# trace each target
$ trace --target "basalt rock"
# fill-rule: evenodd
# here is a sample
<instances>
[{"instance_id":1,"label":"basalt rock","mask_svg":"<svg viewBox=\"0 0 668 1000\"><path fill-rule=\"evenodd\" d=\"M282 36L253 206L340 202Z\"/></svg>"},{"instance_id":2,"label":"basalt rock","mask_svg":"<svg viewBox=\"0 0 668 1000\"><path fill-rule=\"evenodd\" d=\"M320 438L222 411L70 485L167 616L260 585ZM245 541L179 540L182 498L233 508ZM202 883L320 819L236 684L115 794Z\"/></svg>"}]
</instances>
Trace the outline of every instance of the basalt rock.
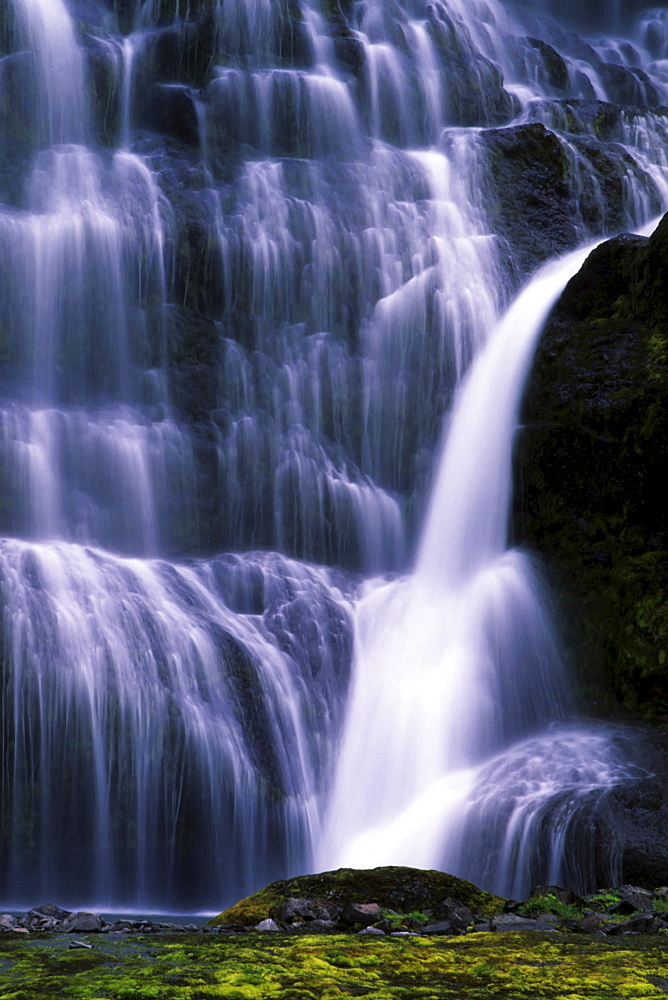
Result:
<instances>
[{"instance_id":1,"label":"basalt rock","mask_svg":"<svg viewBox=\"0 0 668 1000\"><path fill-rule=\"evenodd\" d=\"M582 688L599 709L619 704L654 718L668 715L668 521L663 488L668 470L668 263L668 217L664 219L650 239L625 234L599 246L567 286L544 331L526 393L516 453L516 502L514 522L515 540L539 551L548 565L564 621L571 623L567 638Z\"/></svg>"}]
</instances>

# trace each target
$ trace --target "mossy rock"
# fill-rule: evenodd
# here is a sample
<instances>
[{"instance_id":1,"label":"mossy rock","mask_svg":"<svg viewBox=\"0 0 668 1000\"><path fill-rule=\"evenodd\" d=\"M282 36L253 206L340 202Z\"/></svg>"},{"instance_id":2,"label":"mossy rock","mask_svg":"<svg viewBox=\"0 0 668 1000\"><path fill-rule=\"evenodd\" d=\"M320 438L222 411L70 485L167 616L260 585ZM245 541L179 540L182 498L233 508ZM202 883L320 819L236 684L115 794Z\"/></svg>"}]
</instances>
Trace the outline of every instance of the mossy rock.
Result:
<instances>
[{"instance_id":1,"label":"mossy rock","mask_svg":"<svg viewBox=\"0 0 668 1000\"><path fill-rule=\"evenodd\" d=\"M441 919L440 910L447 898L451 898L463 903L472 910L488 917L502 911L506 900L478 888L470 882L440 871L394 866L365 870L344 868L329 872L303 876L274 882L262 890L240 901L211 920L209 926L228 925L253 926L269 916L269 909L283 900L291 898L316 898L344 907L349 904L376 902L384 909L391 909L400 913L419 911L427 913L434 919Z\"/></svg>"},{"instance_id":2,"label":"mossy rock","mask_svg":"<svg viewBox=\"0 0 668 1000\"><path fill-rule=\"evenodd\" d=\"M565 289L543 333L524 402L522 428L517 441L515 539L541 552L549 568L562 621L568 622L567 638L582 688L595 708L617 711L619 705L648 719L666 717L668 706L668 526L663 485L668 469L668 310L665 293L668 281L668 216L649 239L624 234L599 246Z\"/></svg>"}]
</instances>

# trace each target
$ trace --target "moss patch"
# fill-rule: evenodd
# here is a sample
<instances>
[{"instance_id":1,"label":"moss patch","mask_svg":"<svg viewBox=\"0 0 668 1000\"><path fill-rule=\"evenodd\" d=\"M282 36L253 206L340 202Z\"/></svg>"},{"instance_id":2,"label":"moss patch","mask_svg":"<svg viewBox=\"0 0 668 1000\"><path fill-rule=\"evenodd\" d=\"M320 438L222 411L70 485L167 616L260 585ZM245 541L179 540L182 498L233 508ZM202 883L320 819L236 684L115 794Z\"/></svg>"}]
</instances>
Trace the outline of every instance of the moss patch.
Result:
<instances>
[{"instance_id":1,"label":"moss patch","mask_svg":"<svg viewBox=\"0 0 668 1000\"><path fill-rule=\"evenodd\" d=\"M666 945L650 938L632 937L618 944L552 935L505 933L472 935L453 939L363 939L353 936L314 937L268 936L173 936L119 940L88 938L96 946L93 952L66 951L57 941L19 941L7 935L0 938L0 1000L132 1000L207 1000L215 998L254 1000L275 997L285 1000L331 999L356 996L377 1000L462 1000L508 1000L529 997L544 1000L612 1000L666 997Z\"/></svg>"},{"instance_id":2,"label":"moss patch","mask_svg":"<svg viewBox=\"0 0 668 1000\"><path fill-rule=\"evenodd\" d=\"M504 899L479 889L470 882L442 872L395 866L367 870L341 869L336 871L304 876L272 883L264 889L240 901L210 921L211 926L228 924L251 926L268 917L270 908L286 898L315 898L328 901L344 907L350 903L378 903L382 908L404 913L415 911L428 912L435 920L440 918L439 909L448 897L458 900L473 910L487 916L503 911Z\"/></svg>"}]
</instances>

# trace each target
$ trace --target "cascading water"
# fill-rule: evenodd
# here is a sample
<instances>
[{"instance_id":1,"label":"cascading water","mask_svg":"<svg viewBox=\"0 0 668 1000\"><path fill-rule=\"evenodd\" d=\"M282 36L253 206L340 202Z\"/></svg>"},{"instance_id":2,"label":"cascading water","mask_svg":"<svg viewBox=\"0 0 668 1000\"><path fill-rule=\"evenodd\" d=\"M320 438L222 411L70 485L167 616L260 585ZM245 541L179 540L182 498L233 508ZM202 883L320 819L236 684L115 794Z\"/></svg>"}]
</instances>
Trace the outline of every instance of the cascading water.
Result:
<instances>
[{"instance_id":1,"label":"cascading water","mask_svg":"<svg viewBox=\"0 0 668 1000\"><path fill-rule=\"evenodd\" d=\"M608 37L586 44L554 22L494 1L319 4L316 0L138 0L134 3L13 0L0 9L0 579L3 603L0 702L0 893L7 900L216 907L274 877L336 862L441 864L500 889L522 890L524 872L587 880L586 865L570 858L577 797L595 796L631 774L606 734L544 727L569 715L558 650L527 556L505 551L511 443L520 387L543 316L563 279L540 273L484 347L526 264L505 235L495 235L495 146L509 125L552 136L567 164L565 245L641 224L668 204L667 30L661 11L642 15L632 42ZM439 428L455 397L444 458L426 504ZM424 508L429 507L412 575L378 584L372 575L406 572ZM557 749L563 759L594 761L580 780L567 768L546 778ZM491 868L476 848L473 827L498 844ZM596 98L620 107L600 139Z\"/></svg>"},{"instance_id":2,"label":"cascading water","mask_svg":"<svg viewBox=\"0 0 668 1000\"><path fill-rule=\"evenodd\" d=\"M515 740L567 719L572 710L566 677L545 604L545 597L530 560L518 550L506 550L509 515L512 445L523 387L539 334L557 297L592 249L588 246L542 268L505 312L457 393L412 576L400 581L375 585L357 607L357 647L349 704L323 842L322 867L404 863L453 870L484 882L517 898L529 892L534 859L551 836L538 823L567 796L568 807L549 821L561 843L548 846L550 882L584 885L590 873L578 869L577 851L563 851L567 831L594 795L635 773L623 758L616 760L613 739L587 730L555 730L549 735L513 746ZM588 842L581 855L590 865L594 846Z\"/></svg>"}]
</instances>

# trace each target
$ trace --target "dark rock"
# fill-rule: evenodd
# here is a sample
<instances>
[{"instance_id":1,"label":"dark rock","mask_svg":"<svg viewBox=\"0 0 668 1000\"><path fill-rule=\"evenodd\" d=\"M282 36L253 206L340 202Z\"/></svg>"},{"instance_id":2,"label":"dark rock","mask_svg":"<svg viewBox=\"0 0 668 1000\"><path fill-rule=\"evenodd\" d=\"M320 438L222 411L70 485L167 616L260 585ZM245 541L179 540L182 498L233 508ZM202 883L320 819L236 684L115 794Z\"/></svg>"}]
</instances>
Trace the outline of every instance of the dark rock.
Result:
<instances>
[{"instance_id":1,"label":"dark rock","mask_svg":"<svg viewBox=\"0 0 668 1000\"><path fill-rule=\"evenodd\" d=\"M657 917L650 914L642 914L626 922L610 924L605 927L605 931L606 935L611 936L621 935L629 933L653 934L658 933L667 926L666 922Z\"/></svg>"},{"instance_id":2,"label":"dark rock","mask_svg":"<svg viewBox=\"0 0 668 1000\"><path fill-rule=\"evenodd\" d=\"M48 903L37 906L30 910L28 916L33 915L53 918L61 922L71 915L71 911L62 908L52 903Z\"/></svg>"},{"instance_id":3,"label":"dark rock","mask_svg":"<svg viewBox=\"0 0 668 1000\"><path fill-rule=\"evenodd\" d=\"M283 901L270 908L269 915L282 923L292 923L297 920L309 922L317 920L322 921L329 921L337 918L341 910L337 905L317 899L307 899L291 898Z\"/></svg>"},{"instance_id":4,"label":"dark rock","mask_svg":"<svg viewBox=\"0 0 668 1000\"><path fill-rule=\"evenodd\" d=\"M527 38L528 43L540 54L542 63L542 82L550 87L554 91L563 93L568 89L570 80L568 67L564 60L554 48L542 40L535 38Z\"/></svg>"},{"instance_id":5,"label":"dark rock","mask_svg":"<svg viewBox=\"0 0 668 1000\"><path fill-rule=\"evenodd\" d=\"M449 124L463 126L490 126L499 125L510 120L515 112L515 103L503 86L503 78L497 66L476 52L474 59L470 38L462 25L450 18L441 7L438 18L431 19L428 23L429 31L444 66L448 67L447 103L444 109L445 117Z\"/></svg>"},{"instance_id":6,"label":"dark rock","mask_svg":"<svg viewBox=\"0 0 668 1000\"><path fill-rule=\"evenodd\" d=\"M359 925L368 926L380 920L382 916L381 909L378 903L358 903L354 902L347 905L340 913L339 919L342 924L349 926Z\"/></svg>"},{"instance_id":7,"label":"dark rock","mask_svg":"<svg viewBox=\"0 0 668 1000\"><path fill-rule=\"evenodd\" d=\"M584 933L594 934L600 932L605 923L605 922L599 913L592 912L584 916L580 921L579 926L579 930Z\"/></svg>"},{"instance_id":8,"label":"dark rock","mask_svg":"<svg viewBox=\"0 0 668 1000\"><path fill-rule=\"evenodd\" d=\"M513 914L498 914L491 919L492 929L496 931L537 931L548 932L556 930L551 924L543 923L535 919L523 917Z\"/></svg>"},{"instance_id":9,"label":"dark rock","mask_svg":"<svg viewBox=\"0 0 668 1000\"><path fill-rule=\"evenodd\" d=\"M460 933L462 929L460 921L443 920L437 922L425 925L420 928L420 933L426 935L432 936L449 935Z\"/></svg>"},{"instance_id":10,"label":"dark rock","mask_svg":"<svg viewBox=\"0 0 668 1000\"><path fill-rule=\"evenodd\" d=\"M198 119L192 92L189 87L170 84L151 87L143 96L135 122L136 126L156 131L163 135L170 136L186 144L197 147L200 139Z\"/></svg>"},{"instance_id":11,"label":"dark rock","mask_svg":"<svg viewBox=\"0 0 668 1000\"><path fill-rule=\"evenodd\" d=\"M76 932L80 933L89 932L99 932L103 924L102 918L97 914L85 911L78 911L73 913L61 924L59 929L63 932L67 933Z\"/></svg>"},{"instance_id":12,"label":"dark rock","mask_svg":"<svg viewBox=\"0 0 668 1000\"><path fill-rule=\"evenodd\" d=\"M556 135L541 124L535 123L500 129L491 129L481 134L481 141L487 149L492 190L488 208L496 233L507 242L519 275L530 273L540 261L573 248L577 241L575 221L569 205L568 178L569 164L563 147Z\"/></svg>"},{"instance_id":13,"label":"dark rock","mask_svg":"<svg viewBox=\"0 0 668 1000\"><path fill-rule=\"evenodd\" d=\"M663 652L668 644L668 518L662 488L668 474L668 270L668 217L649 239L625 235L600 245L567 286L542 335L524 403L523 428L517 440L515 540L541 552L551 574L561 620L569 624L569 652L580 673L582 688L610 709L617 703L656 718L668 711L668 666ZM652 886L665 878L665 869L653 863L641 878L625 867L625 876Z\"/></svg>"},{"instance_id":14,"label":"dark rock","mask_svg":"<svg viewBox=\"0 0 668 1000\"><path fill-rule=\"evenodd\" d=\"M469 926L473 924L475 919L474 914L469 907L458 901L448 897L443 902L439 907L439 912L442 918L449 921L459 930L466 930Z\"/></svg>"},{"instance_id":15,"label":"dark rock","mask_svg":"<svg viewBox=\"0 0 668 1000\"><path fill-rule=\"evenodd\" d=\"M315 933L335 933L341 930L339 923L335 920L319 919L314 919L303 925L303 931L310 934Z\"/></svg>"},{"instance_id":16,"label":"dark rock","mask_svg":"<svg viewBox=\"0 0 668 1000\"><path fill-rule=\"evenodd\" d=\"M631 892L626 895L618 902L609 907L607 913L626 915L638 912L651 912L653 908L651 896L647 893Z\"/></svg>"}]
</instances>

